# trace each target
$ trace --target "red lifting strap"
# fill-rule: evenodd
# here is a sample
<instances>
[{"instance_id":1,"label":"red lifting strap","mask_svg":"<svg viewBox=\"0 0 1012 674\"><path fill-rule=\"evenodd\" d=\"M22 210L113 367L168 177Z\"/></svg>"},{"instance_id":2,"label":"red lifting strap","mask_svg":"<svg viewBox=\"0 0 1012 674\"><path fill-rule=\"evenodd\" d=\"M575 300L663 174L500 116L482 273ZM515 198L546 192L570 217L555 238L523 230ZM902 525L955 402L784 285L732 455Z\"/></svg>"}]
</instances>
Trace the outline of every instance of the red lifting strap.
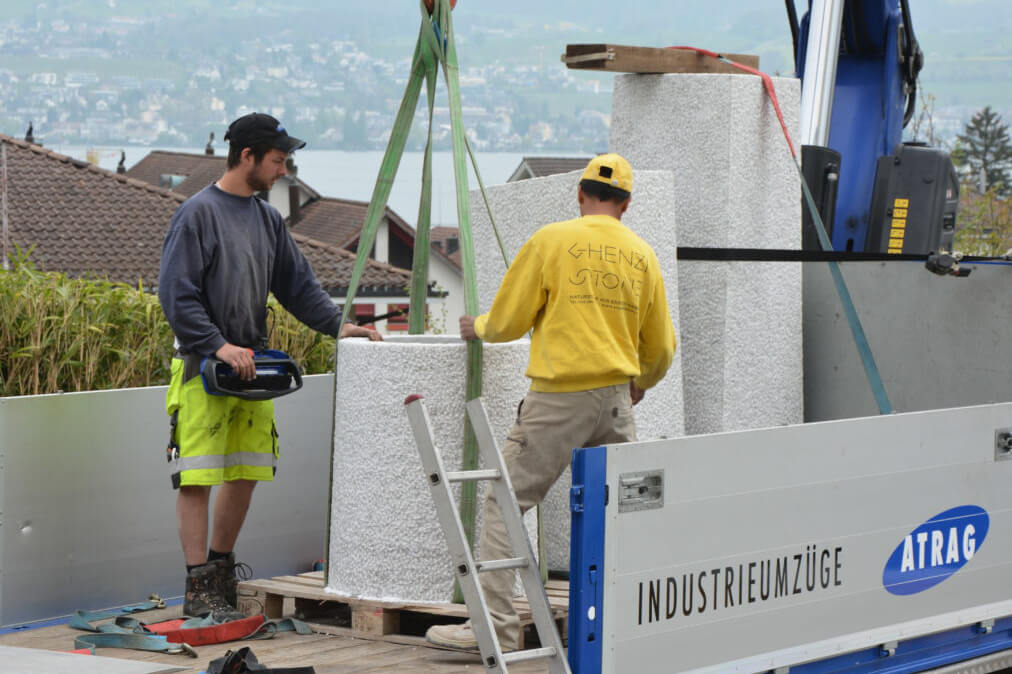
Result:
<instances>
[{"instance_id":1,"label":"red lifting strap","mask_svg":"<svg viewBox=\"0 0 1012 674\"><path fill-rule=\"evenodd\" d=\"M168 642L175 643L185 643L191 646L200 646L241 640L256 633L265 621L265 617L261 615L256 615L244 619L196 628L180 629L180 626L186 621L177 619L146 625L147 629L153 633L165 636Z\"/></svg>"},{"instance_id":2,"label":"red lifting strap","mask_svg":"<svg viewBox=\"0 0 1012 674\"><path fill-rule=\"evenodd\" d=\"M709 56L743 71L760 77L769 96L786 139L792 156L797 160L797 156L784 119L770 76L756 69L733 61L717 53L707 50L689 46L672 46L667 49L686 50Z\"/></svg>"}]
</instances>

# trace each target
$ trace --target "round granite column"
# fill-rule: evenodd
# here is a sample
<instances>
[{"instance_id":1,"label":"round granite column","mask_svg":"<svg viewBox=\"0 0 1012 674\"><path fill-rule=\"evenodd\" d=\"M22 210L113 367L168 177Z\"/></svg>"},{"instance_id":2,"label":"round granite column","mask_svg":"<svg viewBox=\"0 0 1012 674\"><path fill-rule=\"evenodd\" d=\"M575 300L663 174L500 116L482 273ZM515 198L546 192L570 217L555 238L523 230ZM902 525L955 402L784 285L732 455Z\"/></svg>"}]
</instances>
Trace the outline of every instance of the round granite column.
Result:
<instances>
[{"instance_id":1,"label":"round granite column","mask_svg":"<svg viewBox=\"0 0 1012 674\"><path fill-rule=\"evenodd\" d=\"M447 548L403 403L408 394L423 394L441 455L448 470L459 469L464 444L466 343L456 336L389 336L382 343L350 338L340 342L335 393L335 444L327 590L346 596L407 601L449 601L454 579ZM529 385L525 375L530 342L521 340L508 344L484 344L483 398L500 448Z\"/></svg>"}]
</instances>

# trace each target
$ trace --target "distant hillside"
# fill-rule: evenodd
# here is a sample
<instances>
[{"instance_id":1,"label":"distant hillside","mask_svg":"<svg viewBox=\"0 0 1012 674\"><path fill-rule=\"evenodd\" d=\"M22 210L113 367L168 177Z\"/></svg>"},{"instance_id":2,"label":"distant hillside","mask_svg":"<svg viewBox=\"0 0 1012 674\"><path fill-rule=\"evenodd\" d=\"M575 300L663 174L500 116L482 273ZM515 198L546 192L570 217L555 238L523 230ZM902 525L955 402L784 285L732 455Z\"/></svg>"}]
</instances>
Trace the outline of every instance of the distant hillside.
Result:
<instances>
[{"instance_id":1,"label":"distant hillside","mask_svg":"<svg viewBox=\"0 0 1012 674\"><path fill-rule=\"evenodd\" d=\"M404 69L417 36L419 13L417 0L179 0L167 3L153 0L1 0L0 5L0 88L5 70L25 79L38 72L53 71L60 79L74 68L122 78L163 78L174 83L178 92L194 71L229 64L234 72L280 58L266 54L261 46L250 49L251 39L262 44L331 45L336 41L350 41L368 55L397 65L393 71L375 72L373 84L358 81L356 93L367 92L372 109L382 112L399 93ZM454 14L462 68L495 64L563 69L559 56L568 42L605 42L659 46L682 44L759 55L764 71L787 76L795 69L785 4L776 0L728 0L705 3L694 0L638 0L621 3L588 2L584 0L460 0ZM1012 30L1012 3L1007 0L911 0L914 26L926 57L921 90L935 97L935 114L946 119L949 133L986 104L1012 120L1012 50L1007 46ZM603 93L523 89L497 92L517 99L519 118L577 114L581 110L607 111L609 78L580 72L577 78L602 80ZM10 46L28 29L47 38L46 48L57 47L67 54L77 48L116 53L116 58L85 53L54 57L29 45ZM248 101L268 101L283 98L289 93L254 80L245 96ZM106 32L95 38L95 24L143 28ZM217 120L213 114L186 121L190 127ZM328 67L315 81L323 83L331 72L336 80L343 74ZM481 93L472 91L470 104L487 105ZM800 14L807 10L807 0L795 0ZM34 102L23 109L45 108Z\"/></svg>"},{"instance_id":2,"label":"distant hillside","mask_svg":"<svg viewBox=\"0 0 1012 674\"><path fill-rule=\"evenodd\" d=\"M467 29L490 24L514 28L518 34L527 34L526 42L537 39L555 44L558 52L566 42L597 41L662 46L685 44L722 50L759 54L764 71L785 74L794 71L791 40L784 3L773 0L733 0L701 4L696 0L639 0L623 4L624 12L611 3L590 3L577 0L517 0L507 3L461 2L455 17L462 35ZM1007 0L916 0L911 2L912 23L927 58L921 81L925 90L936 96L938 107L961 106L977 109L989 104L1003 111L1012 111L1012 3ZM807 1L797 0L799 15L807 11ZM525 49L517 49L513 58L525 58Z\"/></svg>"},{"instance_id":3,"label":"distant hillside","mask_svg":"<svg viewBox=\"0 0 1012 674\"><path fill-rule=\"evenodd\" d=\"M785 6L776 0L728 0L703 4L695 0L637 0L620 5L579 0L511 0L507 2L460 0L454 17L461 40L492 29L509 36L499 40L489 37L471 40L462 56L467 62L556 60L567 42L598 40L659 46L679 43L760 54L764 70L786 74L794 69ZM275 34L278 39L352 39L384 56L407 52L416 37L417 2L401 0L385 0L326 3L310 0L174 0L170 3L153 0L48 0L5 0L0 5L0 20L32 17L43 22L63 18L114 16L160 17L166 35L184 43L207 40L214 42L240 41L251 31ZM1001 109L1012 108L1012 51L1008 45L1012 29L1012 3L1007 0L917 0L912 3L913 22L926 56L925 87L937 96L939 105L964 105L976 108L989 104ZM806 0L795 0L800 14L808 8Z\"/></svg>"}]
</instances>

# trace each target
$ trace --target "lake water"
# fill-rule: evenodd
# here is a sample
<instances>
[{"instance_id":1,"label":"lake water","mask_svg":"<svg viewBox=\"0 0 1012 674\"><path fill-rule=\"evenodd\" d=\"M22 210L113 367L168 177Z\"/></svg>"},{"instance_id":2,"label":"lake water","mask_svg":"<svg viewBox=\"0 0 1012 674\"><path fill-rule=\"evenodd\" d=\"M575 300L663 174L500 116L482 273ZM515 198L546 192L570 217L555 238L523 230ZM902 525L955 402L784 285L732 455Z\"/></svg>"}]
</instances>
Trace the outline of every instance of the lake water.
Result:
<instances>
[{"instance_id":1,"label":"lake water","mask_svg":"<svg viewBox=\"0 0 1012 674\"><path fill-rule=\"evenodd\" d=\"M370 201L383 156L379 151L353 152L305 149L294 154L299 177L324 196ZM414 224L417 218L424 152L405 152L387 204L409 223ZM433 186L432 225L456 225L456 196L451 152L434 152L433 157ZM519 165L525 153L477 153L476 157L483 182L486 186L504 183ZM130 168L154 149L203 154L203 148L165 148L125 146L126 166ZM100 166L114 171L120 159L120 147L91 148L97 152ZM82 160L87 159L89 147L72 145L51 145L48 149ZM477 184L467 159L469 189L477 189ZM571 153L575 156L590 156L591 152ZM216 148L220 155L226 150L223 146Z\"/></svg>"}]
</instances>

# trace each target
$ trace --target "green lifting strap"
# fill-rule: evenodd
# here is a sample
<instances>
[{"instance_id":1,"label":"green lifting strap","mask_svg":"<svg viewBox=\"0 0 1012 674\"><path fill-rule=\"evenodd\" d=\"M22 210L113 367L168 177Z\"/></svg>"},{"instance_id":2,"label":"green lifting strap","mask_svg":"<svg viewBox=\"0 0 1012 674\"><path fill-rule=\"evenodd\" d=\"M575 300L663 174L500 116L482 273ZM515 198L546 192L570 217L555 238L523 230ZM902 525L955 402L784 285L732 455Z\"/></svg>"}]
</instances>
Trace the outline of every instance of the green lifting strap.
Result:
<instances>
[{"instance_id":1,"label":"green lifting strap","mask_svg":"<svg viewBox=\"0 0 1012 674\"><path fill-rule=\"evenodd\" d=\"M426 270L425 274L413 272L411 278L409 316L409 334L421 334L425 332L426 317L426 303L428 291L428 271L429 266L432 189L432 126L438 69L435 57L430 49L423 52L428 112L428 129L423 164L422 187L416 228L412 270Z\"/></svg>"},{"instance_id":2,"label":"green lifting strap","mask_svg":"<svg viewBox=\"0 0 1012 674\"><path fill-rule=\"evenodd\" d=\"M432 14L420 0L421 26L412 61L411 72L384 156L359 238L357 255L344 304L342 323L353 308L357 291L402 158L424 81L426 86L429 126L423 166L422 187L417 224L410 291L409 334L421 334L425 330L430 244L432 177L432 123L437 74L441 64L448 91L461 256L464 280L465 313L476 316L478 308L473 240L471 229L465 154L469 153L484 197L485 191L464 133L461 109L458 66L449 0L434 0ZM467 368L465 401L481 396L482 346L478 339L467 343ZM469 542L473 547L477 499L477 485L472 482L461 485L460 516ZM466 422L461 470L477 469L478 449L470 422ZM456 587L454 601L463 602L460 592ZM330 527L331 502L328 508L328 531ZM331 475L331 500L333 492L333 475Z\"/></svg>"},{"instance_id":3,"label":"green lifting strap","mask_svg":"<svg viewBox=\"0 0 1012 674\"><path fill-rule=\"evenodd\" d=\"M420 92L422 80L425 76L425 66L422 54L422 46L427 28L423 19L419 38L412 61L411 72L372 194L359 240L358 251L342 313L342 327L352 309L362 274L375 239L376 233L387 203L393 182L399 166ZM328 535L332 528L333 492L333 471L330 473L327 516L327 527ZM335 344L335 371L340 363L337 357L340 347L340 338ZM337 401L337 384L340 374L335 372L334 385L334 400ZM331 438L335 433L336 409L332 415ZM335 443L331 442L330 464L333 466ZM326 554L326 569L331 568L329 545Z\"/></svg>"},{"instance_id":4,"label":"green lifting strap","mask_svg":"<svg viewBox=\"0 0 1012 674\"><path fill-rule=\"evenodd\" d=\"M506 268L510 267L510 260L507 254L490 206L486 190L470 143L465 137L466 146L479 187L490 223ZM549 575L545 537L543 514L540 503L535 508L536 514L537 556L542 583L547 584Z\"/></svg>"},{"instance_id":5,"label":"green lifting strap","mask_svg":"<svg viewBox=\"0 0 1012 674\"><path fill-rule=\"evenodd\" d=\"M124 633L116 633L102 632L75 636L74 643L75 649L120 648L149 651L170 654L184 654L195 658L199 655L192 647L184 643L170 643L164 636Z\"/></svg>"},{"instance_id":6,"label":"green lifting strap","mask_svg":"<svg viewBox=\"0 0 1012 674\"><path fill-rule=\"evenodd\" d=\"M473 316L479 314L473 240L470 225L470 213L463 123L462 119L458 65L449 0L437 0L439 22L434 26L443 36L444 56L441 60L448 93L460 244L464 281L465 314ZM467 356L465 402L481 397L482 385L483 350L481 340L469 340L467 344ZM461 485L459 506L461 519L469 543L473 548L477 505L477 482L469 481ZM478 447L469 418L466 418L461 470L475 470L478 466ZM454 600L462 603L463 597L458 586L454 592Z\"/></svg>"},{"instance_id":7,"label":"green lifting strap","mask_svg":"<svg viewBox=\"0 0 1012 674\"><path fill-rule=\"evenodd\" d=\"M113 617L117 617L157 609L165 608L164 600L158 594L150 594L148 601L116 608L98 611L90 611L77 610L71 616L69 622L70 626L80 629L89 629L81 625L87 625L92 622Z\"/></svg>"},{"instance_id":8,"label":"green lifting strap","mask_svg":"<svg viewBox=\"0 0 1012 674\"><path fill-rule=\"evenodd\" d=\"M421 334L425 332L430 248L432 187L432 126L438 70L442 66L449 99L453 159L465 298L465 312L470 315L478 314L477 289L465 153L470 159L504 262L508 268L509 261L488 202L487 194L472 150L464 132L459 83L459 72L449 0L435 0L431 16L421 1L422 23L413 59L411 73L381 166L358 243L358 252L344 305L344 321L350 312L399 167L424 81L428 108L428 130L423 163L422 187L416 229L410 289L409 334ZM482 346L479 340L467 343L467 368L465 401L481 396ZM461 485L460 516L469 543L473 548L477 501L477 484L471 482ZM477 469L478 449L470 421L466 419L462 470ZM539 507L539 557L543 579L548 579ZM455 587L454 602L463 602L459 588ZM328 509L328 531L330 527L331 503ZM331 476L331 499L333 491L333 476Z\"/></svg>"}]
</instances>

